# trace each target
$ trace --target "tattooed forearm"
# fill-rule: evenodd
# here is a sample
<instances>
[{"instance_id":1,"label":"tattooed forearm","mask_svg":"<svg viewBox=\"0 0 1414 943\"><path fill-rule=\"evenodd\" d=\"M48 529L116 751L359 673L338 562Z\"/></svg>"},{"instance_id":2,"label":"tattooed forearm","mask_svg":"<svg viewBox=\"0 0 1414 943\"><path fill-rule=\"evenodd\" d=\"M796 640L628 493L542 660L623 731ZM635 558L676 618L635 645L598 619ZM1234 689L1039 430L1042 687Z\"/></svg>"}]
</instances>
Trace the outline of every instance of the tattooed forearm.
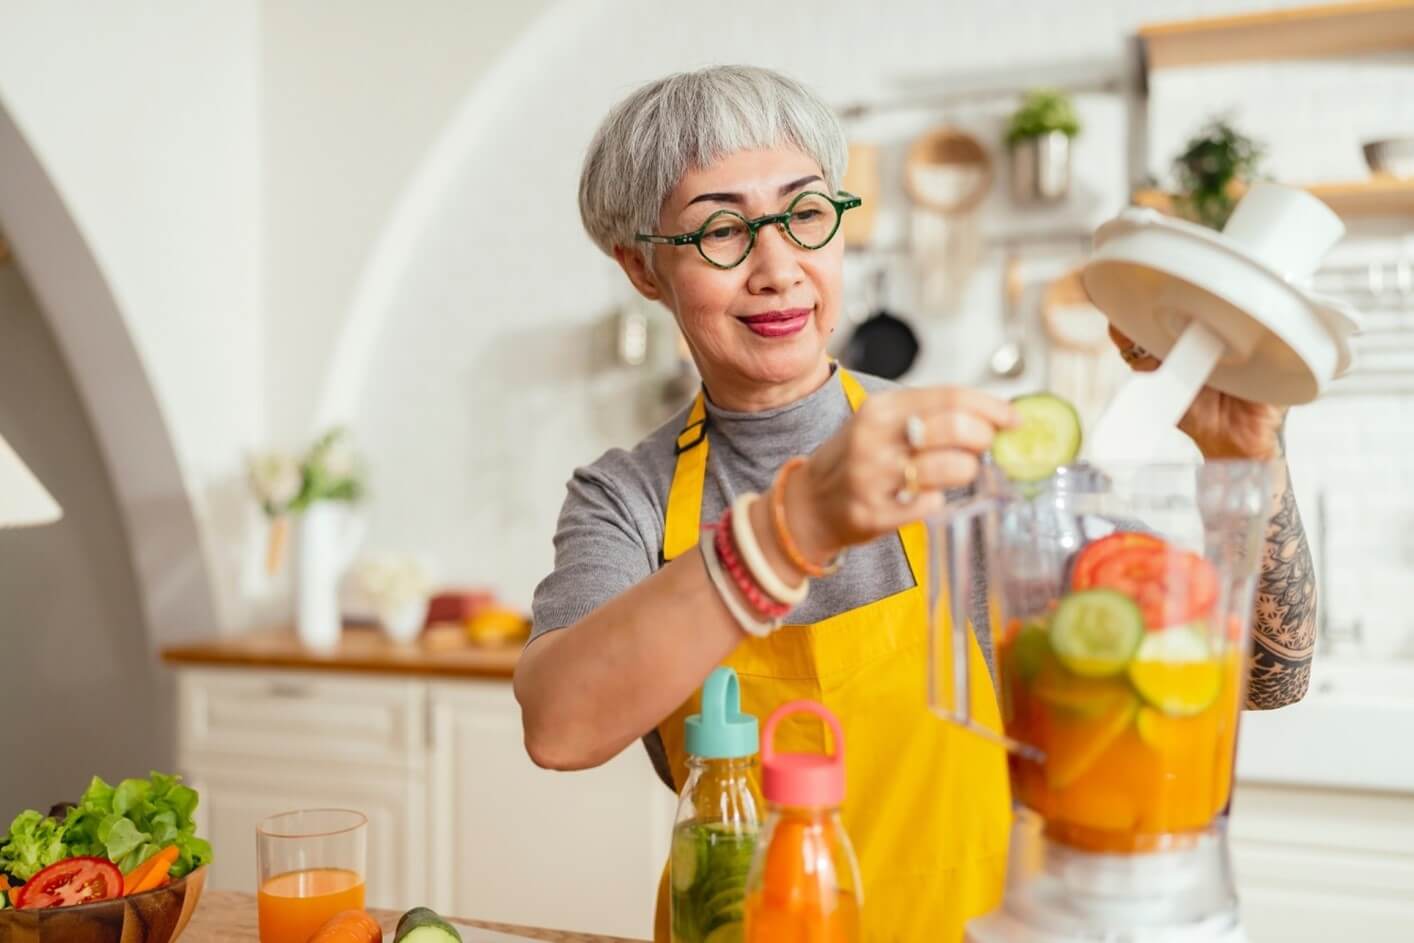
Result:
<instances>
[{"instance_id":1,"label":"tattooed forearm","mask_svg":"<svg viewBox=\"0 0 1414 943\"><path fill-rule=\"evenodd\" d=\"M1263 563L1257 590L1247 703L1249 709L1270 709L1296 703L1306 694L1315 642L1316 608L1316 588L1312 560L1289 479L1281 494L1276 511L1267 526Z\"/></svg>"}]
</instances>

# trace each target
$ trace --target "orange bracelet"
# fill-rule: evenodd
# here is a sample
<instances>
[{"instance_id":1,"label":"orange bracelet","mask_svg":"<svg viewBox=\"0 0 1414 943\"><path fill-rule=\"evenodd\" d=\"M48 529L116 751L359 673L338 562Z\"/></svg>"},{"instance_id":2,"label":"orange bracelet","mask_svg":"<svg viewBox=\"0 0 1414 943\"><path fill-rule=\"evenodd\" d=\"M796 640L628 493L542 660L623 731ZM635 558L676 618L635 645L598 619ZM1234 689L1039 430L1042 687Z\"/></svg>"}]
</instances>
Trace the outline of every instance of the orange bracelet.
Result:
<instances>
[{"instance_id":1,"label":"orange bracelet","mask_svg":"<svg viewBox=\"0 0 1414 943\"><path fill-rule=\"evenodd\" d=\"M815 564L805 558L789 531L786 519L785 502L785 485L791 473L805 464L806 460L804 456L795 456L787 461L779 470L771 490L770 507L774 534L785 555L791 564L811 578L818 578L833 575L839 569L843 553L838 553L825 567Z\"/></svg>"}]
</instances>

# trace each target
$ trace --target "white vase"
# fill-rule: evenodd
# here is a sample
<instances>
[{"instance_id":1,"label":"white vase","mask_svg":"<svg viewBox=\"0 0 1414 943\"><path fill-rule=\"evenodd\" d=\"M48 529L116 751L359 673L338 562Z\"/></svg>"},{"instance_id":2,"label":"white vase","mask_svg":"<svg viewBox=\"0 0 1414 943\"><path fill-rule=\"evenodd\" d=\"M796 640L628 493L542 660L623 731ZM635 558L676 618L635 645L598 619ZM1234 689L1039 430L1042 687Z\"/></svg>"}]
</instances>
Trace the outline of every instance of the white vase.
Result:
<instances>
[{"instance_id":1,"label":"white vase","mask_svg":"<svg viewBox=\"0 0 1414 943\"><path fill-rule=\"evenodd\" d=\"M338 592L341 579L362 542L366 526L365 518L347 502L318 501L303 511L299 521L296 617L296 630L299 641L307 648L318 651L327 651L337 647L342 627Z\"/></svg>"}]
</instances>

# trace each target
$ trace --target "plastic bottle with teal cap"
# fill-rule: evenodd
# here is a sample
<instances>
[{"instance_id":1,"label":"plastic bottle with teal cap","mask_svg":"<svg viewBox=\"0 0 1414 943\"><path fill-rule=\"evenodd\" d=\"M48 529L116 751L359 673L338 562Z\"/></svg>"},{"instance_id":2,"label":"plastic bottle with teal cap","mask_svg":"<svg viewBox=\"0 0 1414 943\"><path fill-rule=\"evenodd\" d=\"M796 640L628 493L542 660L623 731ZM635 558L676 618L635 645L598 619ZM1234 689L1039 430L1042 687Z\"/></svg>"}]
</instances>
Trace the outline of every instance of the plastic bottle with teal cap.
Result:
<instances>
[{"instance_id":1,"label":"plastic bottle with teal cap","mask_svg":"<svg viewBox=\"0 0 1414 943\"><path fill-rule=\"evenodd\" d=\"M687 718L685 733L688 773L679 804L669 866L671 924L673 943L730 943L741 940L745 889L764 813L758 760L759 726L757 718L740 710L740 684L734 671L720 666L704 682L700 711Z\"/></svg>"}]
</instances>

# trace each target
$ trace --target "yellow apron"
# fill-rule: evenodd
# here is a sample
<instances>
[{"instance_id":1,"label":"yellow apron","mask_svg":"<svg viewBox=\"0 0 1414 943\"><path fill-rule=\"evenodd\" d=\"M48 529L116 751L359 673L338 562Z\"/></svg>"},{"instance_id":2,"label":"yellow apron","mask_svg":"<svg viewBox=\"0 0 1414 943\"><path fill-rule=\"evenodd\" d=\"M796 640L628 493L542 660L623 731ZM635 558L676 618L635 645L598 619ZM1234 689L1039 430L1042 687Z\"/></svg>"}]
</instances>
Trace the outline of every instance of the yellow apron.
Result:
<instances>
[{"instance_id":1,"label":"yellow apron","mask_svg":"<svg viewBox=\"0 0 1414 943\"><path fill-rule=\"evenodd\" d=\"M1010 818L1006 761L1002 750L937 718L927 707L928 647L926 529L916 522L898 532L917 586L812 625L787 625L768 638L744 640L726 662L739 676L743 710L763 719L783 702L806 697L828 706L842 722L846 741L847 791L842 817L859 859L863 883L864 938L869 943L957 943L966 922L998 905L1003 885ZM705 403L699 393L678 443L679 453L667 503L663 556L669 561L697 544L709 445L705 430ZM970 645L972 717L999 731L998 708L986 664L974 637ZM698 709L698 694L658 726L678 789L686 779L683 720ZM780 726L778 748L789 751L824 749L822 726L807 718L794 718ZM654 941L670 941L666 871L659 890ZM857 410L867 394L851 374L839 370L850 408Z\"/></svg>"}]
</instances>

